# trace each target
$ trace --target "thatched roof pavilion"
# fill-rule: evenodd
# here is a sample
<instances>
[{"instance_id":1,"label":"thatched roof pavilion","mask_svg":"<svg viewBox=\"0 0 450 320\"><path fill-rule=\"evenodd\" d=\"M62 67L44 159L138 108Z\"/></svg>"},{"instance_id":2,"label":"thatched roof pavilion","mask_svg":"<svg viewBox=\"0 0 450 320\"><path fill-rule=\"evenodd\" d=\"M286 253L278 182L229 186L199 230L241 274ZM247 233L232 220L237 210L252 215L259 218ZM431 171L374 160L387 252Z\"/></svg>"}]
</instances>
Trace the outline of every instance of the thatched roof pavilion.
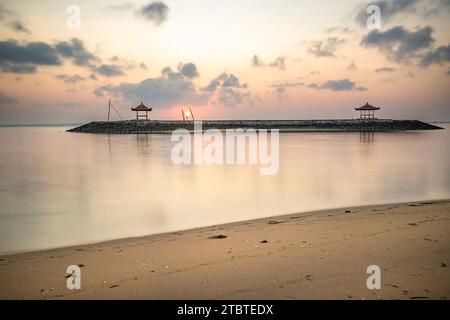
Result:
<instances>
[{"instance_id":1,"label":"thatched roof pavilion","mask_svg":"<svg viewBox=\"0 0 450 320\"><path fill-rule=\"evenodd\" d=\"M145 106L142 101L137 107L131 108L131 110L136 112L136 119L138 120L141 118L146 118L144 119L148 120L148 112L152 111L152 108ZM141 114L138 112L145 112L145 114Z\"/></svg>"},{"instance_id":2,"label":"thatched roof pavilion","mask_svg":"<svg viewBox=\"0 0 450 320\"><path fill-rule=\"evenodd\" d=\"M366 104L360 107L356 108L355 109L355 110L360 111L360 119L375 119L375 112L376 110L380 110L380 107L376 107L371 105L367 102Z\"/></svg>"}]
</instances>

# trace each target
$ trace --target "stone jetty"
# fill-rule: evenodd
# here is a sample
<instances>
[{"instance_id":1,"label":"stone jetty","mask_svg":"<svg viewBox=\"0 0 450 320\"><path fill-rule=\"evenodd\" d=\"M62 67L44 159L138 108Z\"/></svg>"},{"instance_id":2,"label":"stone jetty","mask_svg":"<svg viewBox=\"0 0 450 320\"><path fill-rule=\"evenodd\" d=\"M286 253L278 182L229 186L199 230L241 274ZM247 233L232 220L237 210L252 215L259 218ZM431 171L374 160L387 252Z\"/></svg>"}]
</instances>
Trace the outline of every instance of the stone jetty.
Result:
<instances>
[{"instance_id":1,"label":"stone jetty","mask_svg":"<svg viewBox=\"0 0 450 320\"><path fill-rule=\"evenodd\" d=\"M373 119L368 120L358 119L342 119L340 120L219 120L208 120L202 121L202 126L203 130L210 129L217 129L221 130L242 128L243 129L253 128L254 129L278 129L283 132L324 131L340 131L344 132L359 131L393 131L442 129L440 127L416 120L407 120ZM193 130L194 126L193 122L174 121L164 120L126 120L122 121L99 121L93 122L68 130L70 132L109 134L162 133L170 133L176 129L183 128L189 130Z\"/></svg>"}]
</instances>

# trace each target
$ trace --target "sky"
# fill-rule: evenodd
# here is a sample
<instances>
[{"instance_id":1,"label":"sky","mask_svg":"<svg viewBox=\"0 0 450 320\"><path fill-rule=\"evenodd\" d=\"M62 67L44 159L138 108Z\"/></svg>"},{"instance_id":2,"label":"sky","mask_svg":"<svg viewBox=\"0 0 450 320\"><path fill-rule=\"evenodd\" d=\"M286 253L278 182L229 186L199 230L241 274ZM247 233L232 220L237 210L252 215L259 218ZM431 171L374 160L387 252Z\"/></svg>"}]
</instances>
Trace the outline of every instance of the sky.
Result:
<instances>
[{"instance_id":1,"label":"sky","mask_svg":"<svg viewBox=\"0 0 450 320\"><path fill-rule=\"evenodd\" d=\"M0 0L0 124L30 124L77 123L106 119L109 98L118 112L112 114L112 119L131 119L135 116L130 109L141 102L153 108L151 119L181 119L181 109L191 107L197 119L314 119L353 118L358 116L354 109L368 102L381 108L377 117L431 121L450 121L450 0L378 0L374 1L346 0L241 0L215 1L211 0L113 1ZM377 5L378 10L366 12L370 5Z\"/></svg>"}]
</instances>

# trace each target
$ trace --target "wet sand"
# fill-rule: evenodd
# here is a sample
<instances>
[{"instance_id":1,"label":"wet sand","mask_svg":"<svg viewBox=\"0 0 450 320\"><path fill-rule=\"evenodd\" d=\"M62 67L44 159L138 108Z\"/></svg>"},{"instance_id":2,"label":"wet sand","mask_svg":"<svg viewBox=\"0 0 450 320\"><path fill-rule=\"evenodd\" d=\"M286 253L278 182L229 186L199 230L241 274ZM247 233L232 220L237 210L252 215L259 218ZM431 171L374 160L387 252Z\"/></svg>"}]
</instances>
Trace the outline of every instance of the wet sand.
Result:
<instances>
[{"instance_id":1,"label":"wet sand","mask_svg":"<svg viewBox=\"0 0 450 320\"><path fill-rule=\"evenodd\" d=\"M450 298L450 199L330 210L289 215L144 237L123 239L94 244L3 256L0 260L0 299L446 299ZM66 286L66 268L70 265L79 265L81 269L81 290L69 290ZM381 289L369 290L366 285L367 276L366 270L369 265L378 265L381 270Z\"/></svg>"}]
</instances>

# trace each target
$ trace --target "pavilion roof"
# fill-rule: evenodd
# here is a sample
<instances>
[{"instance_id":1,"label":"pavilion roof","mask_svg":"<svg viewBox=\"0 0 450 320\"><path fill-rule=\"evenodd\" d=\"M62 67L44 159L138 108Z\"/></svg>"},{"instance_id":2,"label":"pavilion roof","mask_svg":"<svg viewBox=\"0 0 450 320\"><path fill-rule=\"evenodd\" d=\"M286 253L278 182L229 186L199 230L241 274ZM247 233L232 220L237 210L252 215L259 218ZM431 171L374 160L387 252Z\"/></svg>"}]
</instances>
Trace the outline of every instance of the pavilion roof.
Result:
<instances>
[{"instance_id":1,"label":"pavilion roof","mask_svg":"<svg viewBox=\"0 0 450 320\"><path fill-rule=\"evenodd\" d=\"M152 111L152 108L150 108L146 106L141 102L137 107L131 108L132 111Z\"/></svg>"},{"instance_id":2,"label":"pavilion roof","mask_svg":"<svg viewBox=\"0 0 450 320\"><path fill-rule=\"evenodd\" d=\"M373 106L368 103L365 104L365 105L358 108L356 108L354 109L359 111L362 110L379 110L380 108L381 107L377 107Z\"/></svg>"}]
</instances>

